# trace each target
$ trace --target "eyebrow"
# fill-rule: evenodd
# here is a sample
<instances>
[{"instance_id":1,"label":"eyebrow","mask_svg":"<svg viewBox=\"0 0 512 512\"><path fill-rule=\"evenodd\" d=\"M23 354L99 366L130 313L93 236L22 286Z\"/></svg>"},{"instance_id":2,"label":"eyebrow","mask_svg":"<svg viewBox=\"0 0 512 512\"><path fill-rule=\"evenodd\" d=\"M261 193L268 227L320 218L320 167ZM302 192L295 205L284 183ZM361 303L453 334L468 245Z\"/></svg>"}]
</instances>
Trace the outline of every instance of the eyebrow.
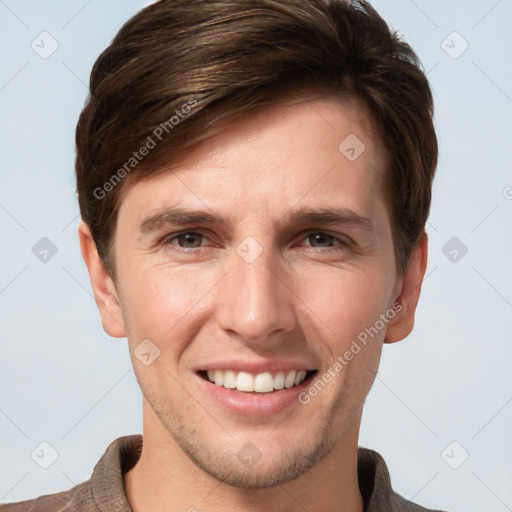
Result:
<instances>
[{"instance_id":1,"label":"eyebrow","mask_svg":"<svg viewBox=\"0 0 512 512\"><path fill-rule=\"evenodd\" d=\"M302 225L307 224L332 224L349 225L371 231L375 229L374 225L370 219L349 208L317 207L302 207L291 210L274 224ZM193 210L182 208L166 207L154 212L142 220L139 226L139 232L145 234L162 230L167 227L177 225L184 226L196 224L204 224L209 225L224 224L227 228L232 229L234 225L227 218L206 210Z\"/></svg>"}]
</instances>

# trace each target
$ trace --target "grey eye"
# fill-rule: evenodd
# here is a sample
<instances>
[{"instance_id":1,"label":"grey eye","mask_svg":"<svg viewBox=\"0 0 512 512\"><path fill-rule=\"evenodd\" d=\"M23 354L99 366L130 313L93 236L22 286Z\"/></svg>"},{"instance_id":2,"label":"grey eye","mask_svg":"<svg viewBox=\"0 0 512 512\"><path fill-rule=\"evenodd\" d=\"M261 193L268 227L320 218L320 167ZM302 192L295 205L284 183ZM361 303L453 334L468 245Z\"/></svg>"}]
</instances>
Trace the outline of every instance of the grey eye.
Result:
<instances>
[{"instance_id":1,"label":"grey eye","mask_svg":"<svg viewBox=\"0 0 512 512\"><path fill-rule=\"evenodd\" d=\"M191 233L186 233L176 236L174 239L178 241L178 245L183 248L196 248L201 246L203 235L199 233L189 232Z\"/></svg>"},{"instance_id":2,"label":"grey eye","mask_svg":"<svg viewBox=\"0 0 512 512\"><path fill-rule=\"evenodd\" d=\"M313 233L308 236L307 239L310 243L311 246L316 247L329 247L333 245L334 237L328 234L324 233ZM320 245L314 245L318 243Z\"/></svg>"}]
</instances>

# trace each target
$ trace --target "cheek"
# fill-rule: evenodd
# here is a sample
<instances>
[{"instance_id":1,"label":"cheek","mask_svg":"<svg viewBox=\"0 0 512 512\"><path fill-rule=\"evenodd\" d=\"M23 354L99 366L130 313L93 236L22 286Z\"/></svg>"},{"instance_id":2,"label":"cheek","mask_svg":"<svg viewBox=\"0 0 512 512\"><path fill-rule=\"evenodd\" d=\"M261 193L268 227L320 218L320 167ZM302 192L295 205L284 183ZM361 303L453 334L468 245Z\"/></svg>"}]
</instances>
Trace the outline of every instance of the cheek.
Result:
<instances>
[{"instance_id":1,"label":"cheek","mask_svg":"<svg viewBox=\"0 0 512 512\"><path fill-rule=\"evenodd\" d=\"M203 279L196 279L197 276L178 268L167 268L163 265L145 268L141 261L135 272L126 272L122 291L123 315L129 327L128 338L132 360L138 382L145 393L150 393L162 386L171 391L177 396L181 390L175 379L179 370L176 366L186 347L196 335L201 323L198 316L201 300L212 286L204 271L200 273ZM154 363L146 366L137 360L138 346L148 338L159 351ZM154 406L158 408L159 395L155 393L147 397Z\"/></svg>"},{"instance_id":2,"label":"cheek","mask_svg":"<svg viewBox=\"0 0 512 512\"><path fill-rule=\"evenodd\" d=\"M330 388L334 400L345 408L361 402L370 390L378 369L385 332L385 323L381 320L381 315L386 312L388 305L385 298L390 282L385 273L379 272L377 265L374 272L366 272L342 270L315 273L315 286L303 286L299 295L310 311L303 313L314 319L314 324L310 326L309 335L311 340L316 340L315 347L323 352L324 367L329 375L325 375L326 382L333 375L334 386Z\"/></svg>"},{"instance_id":3,"label":"cheek","mask_svg":"<svg viewBox=\"0 0 512 512\"><path fill-rule=\"evenodd\" d=\"M154 338L161 348L165 346L164 341L171 336L175 339L180 337L176 335L185 328L192 328L194 324L193 320L195 316L201 309L201 302L207 298L208 293L223 274L211 268L184 269L177 266L156 265L146 268L143 261L135 261L122 277L124 284L121 295L125 320L130 327L130 332L134 340L146 337Z\"/></svg>"},{"instance_id":4,"label":"cheek","mask_svg":"<svg viewBox=\"0 0 512 512\"><path fill-rule=\"evenodd\" d=\"M367 328L372 327L386 309L388 290L391 285L383 272L366 272L345 269L333 270L324 269L309 273L309 276L314 275L315 279L304 280L298 295L304 304L317 319L317 323L323 324L323 328L335 345L339 345L338 349L341 350Z\"/></svg>"}]
</instances>

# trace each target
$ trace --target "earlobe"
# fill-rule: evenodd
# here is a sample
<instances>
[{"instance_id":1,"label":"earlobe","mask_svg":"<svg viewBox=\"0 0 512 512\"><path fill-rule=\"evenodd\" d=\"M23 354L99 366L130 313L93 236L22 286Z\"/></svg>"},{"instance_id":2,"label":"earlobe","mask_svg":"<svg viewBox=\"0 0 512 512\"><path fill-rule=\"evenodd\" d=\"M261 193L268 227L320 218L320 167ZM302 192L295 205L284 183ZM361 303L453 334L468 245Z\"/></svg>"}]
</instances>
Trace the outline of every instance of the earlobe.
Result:
<instances>
[{"instance_id":1,"label":"earlobe","mask_svg":"<svg viewBox=\"0 0 512 512\"><path fill-rule=\"evenodd\" d=\"M109 335L113 337L121 338L126 336L126 332L120 303L117 291L115 285L99 255L89 227L85 222L81 221L78 230L80 245L82 256L87 267L94 296L100 315L104 331Z\"/></svg>"},{"instance_id":2,"label":"earlobe","mask_svg":"<svg viewBox=\"0 0 512 512\"><path fill-rule=\"evenodd\" d=\"M400 293L395 302L396 306L394 309L397 313L393 320L388 325L384 342L387 343L394 343L403 339L409 335L414 326L415 313L419 298L422 283L427 266L428 244L427 233L423 233L420 239L412 251L409 259L408 266L401 279L402 283Z\"/></svg>"}]
</instances>

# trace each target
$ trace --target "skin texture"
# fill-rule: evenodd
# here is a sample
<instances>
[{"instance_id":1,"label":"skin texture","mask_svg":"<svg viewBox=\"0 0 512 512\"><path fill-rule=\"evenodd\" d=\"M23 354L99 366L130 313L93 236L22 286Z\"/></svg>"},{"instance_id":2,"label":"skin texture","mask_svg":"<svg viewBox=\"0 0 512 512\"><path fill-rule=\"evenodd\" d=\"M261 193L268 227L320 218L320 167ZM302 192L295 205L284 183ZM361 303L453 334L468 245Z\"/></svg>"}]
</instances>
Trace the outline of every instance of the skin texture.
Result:
<instances>
[{"instance_id":1,"label":"skin texture","mask_svg":"<svg viewBox=\"0 0 512 512\"><path fill-rule=\"evenodd\" d=\"M363 505L357 482L357 445L363 402L374 380L384 342L398 342L410 333L427 261L427 241L425 235L411 254L406 274L397 275L389 216L382 189L387 157L357 103L324 98L311 101L298 100L254 112L225 126L223 132L201 143L161 175L140 182L128 189L120 207L114 247L118 281L114 284L98 256L87 226L82 224L79 231L82 250L105 331L114 338L127 336L134 369L143 393L143 452L137 465L125 475L127 493L134 512L188 510L323 510L362 511ZM262 362L279 358L305 361L322 376L361 334L397 303L400 310L306 406L296 401L285 410L268 416L239 416L224 409L206 394L196 369L220 358ZM168 207L205 210L224 217L225 223L182 225L158 225L156 230L141 233L142 220ZM291 224L286 216L298 208L326 208L348 209L371 220L368 229L352 223L329 224L322 222ZM160 356L149 366L142 365L133 351L147 337L160 349ZM365 151L351 162L337 148L350 133L365 143ZM240 462L237 452L250 441L263 454L252 468ZM255 260L247 264L236 249L251 236L262 250ZM185 231L202 233L179 238L170 236Z\"/></svg>"}]
</instances>

